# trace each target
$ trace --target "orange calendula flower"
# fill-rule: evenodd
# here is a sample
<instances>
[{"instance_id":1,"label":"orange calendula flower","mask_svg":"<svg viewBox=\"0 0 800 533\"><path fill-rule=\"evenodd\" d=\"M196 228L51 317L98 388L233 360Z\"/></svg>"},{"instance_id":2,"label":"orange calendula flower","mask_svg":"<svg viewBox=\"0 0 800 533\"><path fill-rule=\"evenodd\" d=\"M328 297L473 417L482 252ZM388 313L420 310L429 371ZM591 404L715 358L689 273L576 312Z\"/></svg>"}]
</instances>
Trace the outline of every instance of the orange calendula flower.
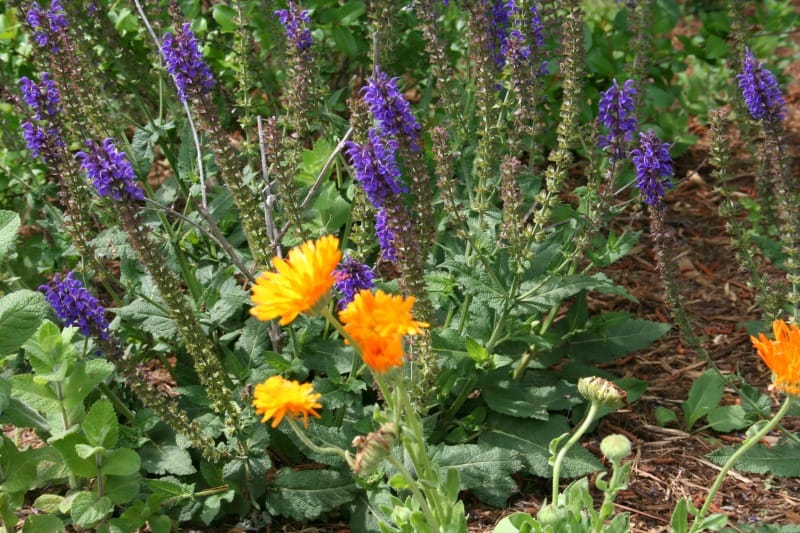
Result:
<instances>
[{"instance_id":1,"label":"orange calendula flower","mask_svg":"<svg viewBox=\"0 0 800 533\"><path fill-rule=\"evenodd\" d=\"M368 290L361 290L339 315L344 328L358 345L365 363L375 372L382 373L403 363L403 351L402 340L404 336L420 334L429 324L414 320L411 312L415 299L411 297L389 295L380 290L374 293Z\"/></svg>"},{"instance_id":2,"label":"orange calendula flower","mask_svg":"<svg viewBox=\"0 0 800 533\"><path fill-rule=\"evenodd\" d=\"M302 415L304 426L308 427L308 414L320 418L316 410L322 407L317 400L321 397L321 393L315 393L310 383L301 384L296 381L289 380L277 375L269 377L265 382L259 384L255 387L253 401L257 414L263 414L262 422L267 422L270 418L274 419L271 425L275 429L287 414L291 417L297 419Z\"/></svg>"},{"instance_id":3,"label":"orange calendula flower","mask_svg":"<svg viewBox=\"0 0 800 533\"><path fill-rule=\"evenodd\" d=\"M783 320L776 320L772 323L775 340L768 339L763 333L757 338L751 336L751 340L759 355L773 372L773 383L775 388L793 396L800 396L800 328L795 324L787 325Z\"/></svg>"},{"instance_id":4,"label":"orange calendula flower","mask_svg":"<svg viewBox=\"0 0 800 533\"><path fill-rule=\"evenodd\" d=\"M258 319L264 321L280 317L280 325L290 324L301 313L313 310L320 300L328 294L335 281L334 271L341 258L338 238L332 235L327 235L315 241L309 241L289 251L287 260L276 258L272 261L275 272L265 272L260 275L253 286L251 300L255 306L249 312Z\"/></svg>"}]
</instances>

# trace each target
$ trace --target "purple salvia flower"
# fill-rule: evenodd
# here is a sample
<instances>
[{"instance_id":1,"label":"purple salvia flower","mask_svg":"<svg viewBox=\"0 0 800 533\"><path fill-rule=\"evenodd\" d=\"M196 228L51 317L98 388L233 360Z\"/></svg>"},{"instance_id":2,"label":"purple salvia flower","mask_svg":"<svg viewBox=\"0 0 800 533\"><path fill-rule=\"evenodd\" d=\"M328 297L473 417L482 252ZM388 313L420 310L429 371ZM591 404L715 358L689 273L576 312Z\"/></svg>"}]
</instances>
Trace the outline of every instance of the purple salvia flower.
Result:
<instances>
[{"instance_id":1,"label":"purple salvia flower","mask_svg":"<svg viewBox=\"0 0 800 533\"><path fill-rule=\"evenodd\" d=\"M336 276L335 286L342 296L338 303L339 308L344 308L351 302L356 294L361 290L365 289L369 290L375 287L374 279L375 275L374 271L366 265L347 255L333 274Z\"/></svg>"},{"instance_id":2,"label":"purple salvia flower","mask_svg":"<svg viewBox=\"0 0 800 533\"><path fill-rule=\"evenodd\" d=\"M136 183L133 167L126 157L125 153L117 150L112 139L108 138L103 141L102 146L90 140L86 142L89 151L81 151L76 154L76 158L80 160L83 168L101 197L111 196L115 201L131 201L144 200L144 194Z\"/></svg>"},{"instance_id":3,"label":"purple salvia flower","mask_svg":"<svg viewBox=\"0 0 800 533\"><path fill-rule=\"evenodd\" d=\"M61 111L60 102L60 95L55 83L50 77L49 73L46 72L41 75L41 83L37 84L26 77L22 77L19 82L23 99L33 111L33 116L38 120L51 120Z\"/></svg>"},{"instance_id":4,"label":"purple salvia flower","mask_svg":"<svg viewBox=\"0 0 800 533\"><path fill-rule=\"evenodd\" d=\"M161 47L161 51L167 70L173 78L181 101L185 102L192 98L199 98L210 93L214 85L213 76L200 51L199 44L188 23L184 23L181 31L176 37L169 31L163 36Z\"/></svg>"},{"instance_id":5,"label":"purple salvia flower","mask_svg":"<svg viewBox=\"0 0 800 533\"><path fill-rule=\"evenodd\" d=\"M39 287L54 310L59 319L63 321L66 326L77 326L84 336L96 335L105 340L109 337L108 331L109 324L105 316L105 310L96 298L86 289L81 281L73 277L73 272L69 272L63 279L59 273L55 274L49 283Z\"/></svg>"},{"instance_id":6,"label":"purple salvia flower","mask_svg":"<svg viewBox=\"0 0 800 533\"><path fill-rule=\"evenodd\" d=\"M757 120L763 120L767 122L778 123L785 117L785 110L786 104L775 77L769 70L765 68L762 62L758 62L748 47L742 66L742 72L736 76L746 105L752 117Z\"/></svg>"},{"instance_id":7,"label":"purple salvia flower","mask_svg":"<svg viewBox=\"0 0 800 533\"><path fill-rule=\"evenodd\" d=\"M48 136L44 129L39 126L35 125L28 121L22 123L23 137L29 150L35 158L48 151Z\"/></svg>"},{"instance_id":8,"label":"purple salvia flower","mask_svg":"<svg viewBox=\"0 0 800 533\"><path fill-rule=\"evenodd\" d=\"M390 78L376 67L374 74L369 80L367 86L363 88L364 100L368 105L372 114L385 133L396 136L404 135L409 139L412 149L418 150L419 131L421 127L412 113L408 101L401 95L397 86L397 78Z\"/></svg>"},{"instance_id":9,"label":"purple salvia flower","mask_svg":"<svg viewBox=\"0 0 800 533\"><path fill-rule=\"evenodd\" d=\"M375 233L380 247L383 253L383 258L388 261L397 261L397 255L394 243L396 239L395 235L390 226L387 213L385 209L381 209L376 215L375 228Z\"/></svg>"},{"instance_id":10,"label":"purple salvia flower","mask_svg":"<svg viewBox=\"0 0 800 533\"><path fill-rule=\"evenodd\" d=\"M369 139L363 146L353 142L347 142L347 151L352 161L357 180L361 185L373 206L379 208L383 207L386 198L407 191L400 181L400 170L395 158L395 154L398 146L397 141L383 135L379 128L370 128L368 135Z\"/></svg>"},{"instance_id":11,"label":"purple salvia flower","mask_svg":"<svg viewBox=\"0 0 800 533\"><path fill-rule=\"evenodd\" d=\"M68 20L60 0L53 0L49 11L44 11L37 2L32 2L28 9L26 20L34 31L34 41L41 46L45 47L52 42L51 47L51 51L55 53L59 52L55 37L68 26Z\"/></svg>"},{"instance_id":12,"label":"purple salvia flower","mask_svg":"<svg viewBox=\"0 0 800 533\"><path fill-rule=\"evenodd\" d=\"M609 129L609 133L605 135L600 135L598 145L602 148L610 147L612 156L618 158L623 156L623 145L631 140L633 133L637 127L637 121L634 115L635 102L633 98L637 93L632 80L626 80L621 89L614 78L613 84L607 91L602 94L599 105L599 120L602 125Z\"/></svg>"},{"instance_id":13,"label":"purple salvia flower","mask_svg":"<svg viewBox=\"0 0 800 533\"><path fill-rule=\"evenodd\" d=\"M502 68L505 64L505 56L506 44L511 15L515 5L513 0L493 0L488 9L488 18L492 33L492 48L491 52L498 68Z\"/></svg>"},{"instance_id":14,"label":"purple salvia flower","mask_svg":"<svg viewBox=\"0 0 800 533\"><path fill-rule=\"evenodd\" d=\"M665 192L665 188L671 189L672 185L668 178L672 177L674 172L669 150L669 144L662 142L652 129L645 133L640 133L640 147L631 151L631 159L636 170L637 178L636 185L643 195L645 203L652 206L658 205Z\"/></svg>"},{"instance_id":15,"label":"purple salvia flower","mask_svg":"<svg viewBox=\"0 0 800 533\"><path fill-rule=\"evenodd\" d=\"M307 10L298 10L293 2L288 2L288 9L282 10L276 10L274 13L284 27L287 40L300 52L305 52L309 50L313 43L313 38L308 26L312 23Z\"/></svg>"},{"instance_id":16,"label":"purple salvia flower","mask_svg":"<svg viewBox=\"0 0 800 533\"><path fill-rule=\"evenodd\" d=\"M543 47L545 43L544 36L544 29L538 9L535 4L530 7L531 21L531 30L534 37L534 44L538 47Z\"/></svg>"}]
</instances>

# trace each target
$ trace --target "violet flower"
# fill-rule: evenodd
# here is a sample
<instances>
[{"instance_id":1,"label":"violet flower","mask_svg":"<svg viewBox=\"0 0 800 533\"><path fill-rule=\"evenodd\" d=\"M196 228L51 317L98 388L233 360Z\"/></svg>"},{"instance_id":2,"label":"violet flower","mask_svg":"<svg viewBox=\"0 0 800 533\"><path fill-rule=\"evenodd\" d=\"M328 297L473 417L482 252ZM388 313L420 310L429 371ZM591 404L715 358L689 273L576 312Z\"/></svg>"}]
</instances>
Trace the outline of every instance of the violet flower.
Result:
<instances>
[{"instance_id":1,"label":"violet flower","mask_svg":"<svg viewBox=\"0 0 800 533\"><path fill-rule=\"evenodd\" d=\"M349 256L346 256L334 273L336 280L335 284L336 288L342 295L338 303L339 308L344 308L350 303L358 292L364 289L371 289L375 287L374 279L375 275L374 271L366 265Z\"/></svg>"},{"instance_id":2,"label":"violet flower","mask_svg":"<svg viewBox=\"0 0 800 533\"><path fill-rule=\"evenodd\" d=\"M396 237L390 226L387 213L385 209L380 209L376 215L375 226L375 233L380 247L383 253L383 258L388 261L397 261L397 254L395 244Z\"/></svg>"},{"instance_id":3,"label":"violet flower","mask_svg":"<svg viewBox=\"0 0 800 533\"><path fill-rule=\"evenodd\" d=\"M397 141L383 135L379 128L370 128L368 135L369 139L363 146L353 142L347 142L347 152L351 159L356 175L356 179L361 185L373 206L379 208L383 207L386 198L408 191L400 181L401 172L394 156L398 146Z\"/></svg>"},{"instance_id":4,"label":"violet flower","mask_svg":"<svg viewBox=\"0 0 800 533\"><path fill-rule=\"evenodd\" d=\"M623 144L631 141L633 133L637 126L637 120L633 114L635 105L633 98L637 91L632 80L626 80L621 89L614 78L613 84L607 91L602 94L599 105L599 120L602 125L609 129L609 134L599 136L599 148L611 148L611 157L618 158L623 156L624 149Z\"/></svg>"},{"instance_id":5,"label":"violet flower","mask_svg":"<svg viewBox=\"0 0 800 533\"><path fill-rule=\"evenodd\" d=\"M742 72L736 76L746 105L753 119L774 123L779 123L785 116L785 110L786 104L776 78L768 69L764 68L763 62L759 62L748 47L742 66Z\"/></svg>"},{"instance_id":6,"label":"violet flower","mask_svg":"<svg viewBox=\"0 0 800 533\"><path fill-rule=\"evenodd\" d=\"M672 177L674 172L669 150L669 144L662 142L651 128L647 133L640 133L640 147L631 151L631 159L636 170L637 178L636 185L643 195L645 203L656 207L665 194L665 188L671 189L672 185L668 178Z\"/></svg>"},{"instance_id":7,"label":"violet flower","mask_svg":"<svg viewBox=\"0 0 800 533\"><path fill-rule=\"evenodd\" d=\"M89 151L80 151L76 155L87 175L92 181L94 186L101 197L109 196L116 201L122 201L127 202L144 200L144 193L136 184L133 167L126 157L125 153L117 150L112 139L108 138L103 141L102 146L90 140L86 142Z\"/></svg>"},{"instance_id":8,"label":"violet flower","mask_svg":"<svg viewBox=\"0 0 800 533\"><path fill-rule=\"evenodd\" d=\"M26 15L26 20L34 31L33 37L35 42L42 47L46 47L50 44L50 50L56 54L59 50L56 40L56 36L68 26L68 20L60 0L52 0L49 11L46 11L41 8L38 2L31 2Z\"/></svg>"},{"instance_id":9,"label":"violet flower","mask_svg":"<svg viewBox=\"0 0 800 533\"><path fill-rule=\"evenodd\" d=\"M26 77L22 77L19 82L23 100L26 102L33 112L34 118L38 120L51 120L61 111L60 100L60 95L56 85L48 73L46 72L41 75L41 82L38 84Z\"/></svg>"},{"instance_id":10,"label":"violet flower","mask_svg":"<svg viewBox=\"0 0 800 533\"><path fill-rule=\"evenodd\" d=\"M199 44L188 23L184 23L181 32L176 36L169 32L164 35L161 45L161 52L167 69L174 81L181 101L185 102L192 98L200 98L210 93L214 85L213 76L200 51Z\"/></svg>"},{"instance_id":11,"label":"violet flower","mask_svg":"<svg viewBox=\"0 0 800 533\"><path fill-rule=\"evenodd\" d=\"M59 319L63 321L66 326L77 326L84 336L96 335L102 339L107 340L109 336L108 330L109 324L105 316L105 310L98 300L86 289L81 281L73 277L74 272L70 272L63 279L60 274L56 273L48 284L39 287L54 310Z\"/></svg>"},{"instance_id":12,"label":"violet flower","mask_svg":"<svg viewBox=\"0 0 800 533\"><path fill-rule=\"evenodd\" d=\"M305 52L309 50L313 43L313 38L308 26L312 23L307 10L299 10L291 0L288 4L287 9L277 10L274 13L284 27L287 40L300 52Z\"/></svg>"},{"instance_id":13,"label":"violet flower","mask_svg":"<svg viewBox=\"0 0 800 533\"><path fill-rule=\"evenodd\" d=\"M363 88L364 100L368 105L373 116L386 134L397 136L404 135L409 139L412 149L418 150L419 131L421 127L412 113L408 101L401 95L397 86L397 78L390 78L376 67L374 74L369 80L367 86Z\"/></svg>"}]
</instances>

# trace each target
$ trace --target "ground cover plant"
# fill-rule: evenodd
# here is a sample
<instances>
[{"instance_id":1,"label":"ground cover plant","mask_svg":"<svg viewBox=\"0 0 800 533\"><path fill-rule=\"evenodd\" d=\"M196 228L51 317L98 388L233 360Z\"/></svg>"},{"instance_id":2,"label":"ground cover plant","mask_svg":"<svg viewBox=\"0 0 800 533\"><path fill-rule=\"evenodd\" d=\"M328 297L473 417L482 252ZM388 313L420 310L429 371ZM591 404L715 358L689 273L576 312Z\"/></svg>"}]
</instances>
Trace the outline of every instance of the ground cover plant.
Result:
<instances>
[{"instance_id":1,"label":"ground cover plant","mask_svg":"<svg viewBox=\"0 0 800 533\"><path fill-rule=\"evenodd\" d=\"M788 151L787 105L776 46L788 46L797 15L790 2L740 3L455 1L384 2L72 2L0 3L0 52L3 58L0 254L5 266L0 303L0 419L7 429L0 443L0 520L6 531L213 529L226 526L258 531L294 523L343 523L353 531L468 531L477 505L506 508L532 479L547 480L537 508L499 514L487 531L630 531L632 515L615 502L636 480L630 431L606 431L596 455L582 445L615 412L652 397L647 379L612 372L618 362L672 335L703 369L676 410L659 404L650 423L736 437L707 454L720 472L706 487L668 501L668 527L675 531L753 530L719 504L729 471L752 471L786 480L797 477L797 437L790 424L800 381L798 190ZM674 165L700 139L688 125L702 125L733 257L747 276L758 312L745 355L773 372L770 390L710 356L708 339L697 333L679 269L680 245L670 218L670 196L686 182ZM656 321L636 314L637 296L613 272L644 245L652 251L665 313ZM753 161L754 195L742 198L733 171L733 142ZM20 437L25 428L36 433L37 446L26 446Z\"/></svg>"}]
</instances>

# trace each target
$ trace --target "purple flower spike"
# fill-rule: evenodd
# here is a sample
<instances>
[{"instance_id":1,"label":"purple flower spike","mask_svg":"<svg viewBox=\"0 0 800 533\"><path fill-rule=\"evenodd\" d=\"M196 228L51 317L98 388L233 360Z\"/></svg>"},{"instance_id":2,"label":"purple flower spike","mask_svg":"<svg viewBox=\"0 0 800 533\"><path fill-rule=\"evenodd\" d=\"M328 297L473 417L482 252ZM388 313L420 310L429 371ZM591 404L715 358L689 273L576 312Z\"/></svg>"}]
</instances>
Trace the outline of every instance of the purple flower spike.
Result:
<instances>
[{"instance_id":1,"label":"purple flower spike","mask_svg":"<svg viewBox=\"0 0 800 533\"><path fill-rule=\"evenodd\" d=\"M61 111L60 102L60 95L55 83L50 77L49 73L46 72L41 75L41 83L37 84L26 77L22 77L19 81L23 99L33 111L34 118L38 120L51 120Z\"/></svg>"},{"instance_id":2,"label":"purple flower spike","mask_svg":"<svg viewBox=\"0 0 800 533\"><path fill-rule=\"evenodd\" d=\"M621 89L614 78L612 87L602 94L599 106L599 120L601 124L609 129L609 134L599 136L599 148L611 148L612 157L619 158L623 156L623 144L630 141L637 126L637 121L634 115L634 102L633 97L636 93L633 80L627 80Z\"/></svg>"},{"instance_id":3,"label":"purple flower spike","mask_svg":"<svg viewBox=\"0 0 800 533\"><path fill-rule=\"evenodd\" d=\"M23 136L28 149L32 154L36 158L47 151L48 144L47 142L48 138L46 133L43 128L33 125L31 122L27 121L22 124Z\"/></svg>"},{"instance_id":4,"label":"purple flower spike","mask_svg":"<svg viewBox=\"0 0 800 533\"><path fill-rule=\"evenodd\" d=\"M282 10L276 10L274 13L279 19L285 30L286 40L300 52L305 52L310 49L313 43L313 39L310 31L308 27L311 21L307 10L298 10L293 2L288 2L288 9Z\"/></svg>"},{"instance_id":5,"label":"purple flower spike","mask_svg":"<svg viewBox=\"0 0 800 533\"><path fill-rule=\"evenodd\" d=\"M371 128L368 133L369 139L363 146L353 142L348 142L347 149L356 173L356 179L361 185L373 205L378 208L382 207L386 198L400 193L407 192L400 181L400 170L395 158L398 143L393 139L383 136L381 130L377 128Z\"/></svg>"},{"instance_id":6,"label":"purple flower spike","mask_svg":"<svg viewBox=\"0 0 800 533\"><path fill-rule=\"evenodd\" d=\"M752 117L757 120L761 120L772 123L779 123L785 116L785 110L786 104L775 77L769 70L765 68L762 62L758 62L752 52L748 48L742 66L742 72L736 76L746 105Z\"/></svg>"},{"instance_id":7,"label":"purple flower spike","mask_svg":"<svg viewBox=\"0 0 800 533\"><path fill-rule=\"evenodd\" d=\"M181 101L185 102L192 98L200 98L210 93L214 85L213 76L200 51L199 44L188 23L184 23L181 32L175 37L169 31L163 36L161 47L161 52L168 71L173 78Z\"/></svg>"},{"instance_id":8,"label":"purple flower spike","mask_svg":"<svg viewBox=\"0 0 800 533\"><path fill-rule=\"evenodd\" d=\"M364 100L368 105L375 119L386 133L393 136L405 135L409 140L413 149L418 150L419 131L421 127L411 112L409 104L400 93L397 84L397 78L389 79L387 75L376 68L375 72L368 82L367 86L363 88Z\"/></svg>"},{"instance_id":9,"label":"purple flower spike","mask_svg":"<svg viewBox=\"0 0 800 533\"><path fill-rule=\"evenodd\" d=\"M374 281L375 275L372 269L347 255L335 272L337 279L335 283L336 289L343 295L337 304L341 310L348 305L359 291L365 289L371 289L375 287Z\"/></svg>"},{"instance_id":10,"label":"purple flower spike","mask_svg":"<svg viewBox=\"0 0 800 533\"><path fill-rule=\"evenodd\" d=\"M646 133L640 133L640 147L631 151L631 158L637 173L636 185L643 195L645 203L652 206L657 205L665 194L665 188L672 189L671 181L663 179L673 176L674 171L669 153L669 145L661 141L652 129Z\"/></svg>"},{"instance_id":11,"label":"purple flower spike","mask_svg":"<svg viewBox=\"0 0 800 533\"><path fill-rule=\"evenodd\" d=\"M117 150L112 139L108 138L103 141L102 147L90 140L86 142L88 152L81 151L76 154L76 158L80 160L83 168L101 197L111 196L115 201L131 201L144 200L144 194L136 183L133 167L126 157L125 153Z\"/></svg>"},{"instance_id":12,"label":"purple flower spike","mask_svg":"<svg viewBox=\"0 0 800 533\"><path fill-rule=\"evenodd\" d=\"M34 31L34 41L41 46L46 47L50 43L52 52L57 53L59 50L54 38L68 26L68 20L65 12L61 4L60 0L53 0L49 11L44 11L37 2L31 2L25 19Z\"/></svg>"},{"instance_id":13,"label":"purple flower spike","mask_svg":"<svg viewBox=\"0 0 800 533\"><path fill-rule=\"evenodd\" d=\"M389 224L387 213L385 209L381 209L376 216L375 227L375 231L378 242L383 254L383 258L388 261L397 261L397 256L394 244L395 240L395 235Z\"/></svg>"},{"instance_id":14,"label":"purple flower spike","mask_svg":"<svg viewBox=\"0 0 800 533\"><path fill-rule=\"evenodd\" d=\"M49 283L39 287L54 310L59 319L63 321L66 326L77 326L84 336L96 335L102 339L108 339L108 332L109 324L105 316L105 310L94 296L85 288L80 280L73 277L73 272L69 272L64 279L60 274L55 274Z\"/></svg>"}]
</instances>

